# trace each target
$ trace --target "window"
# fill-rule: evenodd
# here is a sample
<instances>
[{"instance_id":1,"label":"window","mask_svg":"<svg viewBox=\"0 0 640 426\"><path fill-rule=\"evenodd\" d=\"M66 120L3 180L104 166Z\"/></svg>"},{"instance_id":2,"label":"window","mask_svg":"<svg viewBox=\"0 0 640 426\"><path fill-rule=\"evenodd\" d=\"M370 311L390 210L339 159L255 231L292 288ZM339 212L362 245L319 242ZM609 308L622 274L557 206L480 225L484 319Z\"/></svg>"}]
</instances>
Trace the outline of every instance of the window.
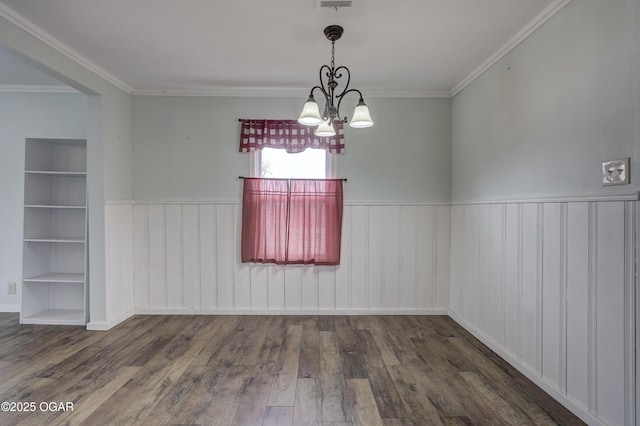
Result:
<instances>
[{"instance_id":1,"label":"window","mask_svg":"<svg viewBox=\"0 0 640 426\"><path fill-rule=\"evenodd\" d=\"M344 151L342 123L336 122L339 126L338 133L335 138L316 138L308 127L302 126L294 120L242 120L239 151L250 153L250 177L244 179L242 213L241 262L295 264L339 265L340 257L343 199L342 180L335 178L335 155Z\"/></svg>"},{"instance_id":2,"label":"window","mask_svg":"<svg viewBox=\"0 0 640 426\"><path fill-rule=\"evenodd\" d=\"M320 149L308 148L304 151L299 153L288 153L284 149L264 148L262 150L251 153L251 176L269 178L298 179L322 179L334 177L335 155L328 153L326 149Z\"/></svg>"}]
</instances>

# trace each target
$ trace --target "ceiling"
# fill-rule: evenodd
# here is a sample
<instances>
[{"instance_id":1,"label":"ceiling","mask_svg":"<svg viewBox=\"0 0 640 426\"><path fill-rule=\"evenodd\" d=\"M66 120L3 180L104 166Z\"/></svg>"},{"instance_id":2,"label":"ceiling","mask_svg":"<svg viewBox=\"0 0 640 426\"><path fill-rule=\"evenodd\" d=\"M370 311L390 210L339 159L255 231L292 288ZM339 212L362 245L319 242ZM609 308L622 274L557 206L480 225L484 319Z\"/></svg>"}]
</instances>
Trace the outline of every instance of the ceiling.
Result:
<instances>
[{"instance_id":1,"label":"ceiling","mask_svg":"<svg viewBox=\"0 0 640 426\"><path fill-rule=\"evenodd\" d=\"M304 92L317 83L319 66L330 61L330 42L324 37L323 28L332 23L345 28L342 38L336 42L336 65L347 65L352 73L351 86L378 95L433 96L453 94L488 65L488 61L521 40L570 0L353 0L353 8L319 9L315 0L82 0L0 0L0 16L10 16L24 28L59 50L68 52L86 66L130 93L139 94L254 94L260 92L285 95ZM0 55L0 84L7 84L2 79L21 79L4 69L10 62Z\"/></svg>"}]
</instances>

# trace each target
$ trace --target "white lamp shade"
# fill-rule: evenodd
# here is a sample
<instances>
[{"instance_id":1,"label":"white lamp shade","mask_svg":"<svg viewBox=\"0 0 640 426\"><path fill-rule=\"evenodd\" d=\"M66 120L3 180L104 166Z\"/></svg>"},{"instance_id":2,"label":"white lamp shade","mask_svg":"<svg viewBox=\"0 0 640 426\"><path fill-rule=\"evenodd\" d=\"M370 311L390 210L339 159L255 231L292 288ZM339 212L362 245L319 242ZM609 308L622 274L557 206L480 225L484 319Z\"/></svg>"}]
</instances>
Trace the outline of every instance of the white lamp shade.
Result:
<instances>
[{"instance_id":1,"label":"white lamp shade","mask_svg":"<svg viewBox=\"0 0 640 426\"><path fill-rule=\"evenodd\" d=\"M361 100L356 106L354 111L353 116L350 122L350 126L354 128L364 128L373 126L373 122L371 118L369 110L366 104Z\"/></svg>"},{"instance_id":2,"label":"white lamp shade","mask_svg":"<svg viewBox=\"0 0 640 426\"><path fill-rule=\"evenodd\" d=\"M331 123L330 119L325 120L327 121L322 121L320 125L318 127L315 132L315 135L319 137L331 137L336 135L336 131Z\"/></svg>"},{"instance_id":3,"label":"white lamp shade","mask_svg":"<svg viewBox=\"0 0 640 426\"><path fill-rule=\"evenodd\" d=\"M301 124L309 126L314 126L318 125L322 123L322 118L319 111L319 107L317 103L311 95L308 100L304 103L303 109L297 121Z\"/></svg>"}]
</instances>

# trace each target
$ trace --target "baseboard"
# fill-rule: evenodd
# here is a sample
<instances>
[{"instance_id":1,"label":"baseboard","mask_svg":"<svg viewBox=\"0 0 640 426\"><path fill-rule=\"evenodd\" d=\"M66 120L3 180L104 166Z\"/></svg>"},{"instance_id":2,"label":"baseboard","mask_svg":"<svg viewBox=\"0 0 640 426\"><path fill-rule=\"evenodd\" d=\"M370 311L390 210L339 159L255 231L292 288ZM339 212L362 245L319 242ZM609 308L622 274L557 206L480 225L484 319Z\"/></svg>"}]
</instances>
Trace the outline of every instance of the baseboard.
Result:
<instances>
[{"instance_id":1,"label":"baseboard","mask_svg":"<svg viewBox=\"0 0 640 426\"><path fill-rule=\"evenodd\" d=\"M112 328L130 318L136 314L135 310L130 310L119 315L107 321L103 322L90 322L86 324L86 329L92 331L106 331Z\"/></svg>"},{"instance_id":2,"label":"baseboard","mask_svg":"<svg viewBox=\"0 0 640 426\"><path fill-rule=\"evenodd\" d=\"M20 313L20 305L14 305L0 304L0 312L13 313Z\"/></svg>"},{"instance_id":3,"label":"baseboard","mask_svg":"<svg viewBox=\"0 0 640 426\"><path fill-rule=\"evenodd\" d=\"M143 315L448 315L448 309L443 308L421 309L353 309L303 310L297 309L293 310L279 309L258 309L254 310L250 309L225 310L213 309L154 309L136 308L134 314Z\"/></svg>"},{"instance_id":4,"label":"baseboard","mask_svg":"<svg viewBox=\"0 0 640 426\"><path fill-rule=\"evenodd\" d=\"M524 375L583 421L589 425L596 426L605 426L605 424L592 414L588 412L587 408L569 397L554 385L539 375L527 365L522 363L516 356L497 343L492 339L456 314L454 311L449 311L448 315L461 326Z\"/></svg>"},{"instance_id":5,"label":"baseboard","mask_svg":"<svg viewBox=\"0 0 640 426\"><path fill-rule=\"evenodd\" d=\"M151 309L138 308L121 314L116 317L105 322L90 322L86 325L86 329L92 331L106 331L112 328L135 315L448 315L448 310L444 308L422 309L387 309L365 310L318 310L314 311L306 310L231 310L205 309Z\"/></svg>"}]
</instances>

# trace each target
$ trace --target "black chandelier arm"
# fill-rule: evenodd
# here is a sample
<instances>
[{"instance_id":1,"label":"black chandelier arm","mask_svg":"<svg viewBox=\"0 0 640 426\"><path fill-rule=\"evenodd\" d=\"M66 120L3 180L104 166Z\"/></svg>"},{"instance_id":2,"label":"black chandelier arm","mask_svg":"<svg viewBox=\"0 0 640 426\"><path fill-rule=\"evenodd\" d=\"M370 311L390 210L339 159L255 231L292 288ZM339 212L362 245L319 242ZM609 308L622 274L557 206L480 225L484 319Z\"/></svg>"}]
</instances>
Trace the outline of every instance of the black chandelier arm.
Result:
<instances>
[{"instance_id":1,"label":"black chandelier arm","mask_svg":"<svg viewBox=\"0 0 640 426\"><path fill-rule=\"evenodd\" d=\"M330 97L329 94L330 93L328 89L330 89L329 87L325 87L325 81L323 78L323 70L326 70L327 83L328 85L328 81L331 81L332 77L332 69L327 65L322 65L319 71L319 75L320 87L323 93L327 99Z\"/></svg>"},{"instance_id":2,"label":"black chandelier arm","mask_svg":"<svg viewBox=\"0 0 640 426\"><path fill-rule=\"evenodd\" d=\"M327 99L328 95L328 94L322 86L319 85L313 86L310 91L310 96L313 96L316 89L318 89L322 92L320 93L325 97L325 101Z\"/></svg>"},{"instance_id":3,"label":"black chandelier arm","mask_svg":"<svg viewBox=\"0 0 640 426\"><path fill-rule=\"evenodd\" d=\"M363 96L360 90L354 88L347 90L346 86L345 89L341 94L337 96L338 100L337 108L336 109L338 113L338 117L341 103L344 98L345 95L352 92L358 93L359 97L359 101L363 101ZM347 122L347 117L344 117L346 118L342 119L343 122Z\"/></svg>"},{"instance_id":4,"label":"black chandelier arm","mask_svg":"<svg viewBox=\"0 0 640 426\"><path fill-rule=\"evenodd\" d=\"M348 89L350 82L350 70L345 66L341 66L337 68L336 68L334 72L334 75L336 79L338 79L342 77L342 73L339 74L338 72L343 69L346 73L346 77L347 77L346 83L340 94L336 95L338 98L344 95L348 90Z\"/></svg>"}]
</instances>

